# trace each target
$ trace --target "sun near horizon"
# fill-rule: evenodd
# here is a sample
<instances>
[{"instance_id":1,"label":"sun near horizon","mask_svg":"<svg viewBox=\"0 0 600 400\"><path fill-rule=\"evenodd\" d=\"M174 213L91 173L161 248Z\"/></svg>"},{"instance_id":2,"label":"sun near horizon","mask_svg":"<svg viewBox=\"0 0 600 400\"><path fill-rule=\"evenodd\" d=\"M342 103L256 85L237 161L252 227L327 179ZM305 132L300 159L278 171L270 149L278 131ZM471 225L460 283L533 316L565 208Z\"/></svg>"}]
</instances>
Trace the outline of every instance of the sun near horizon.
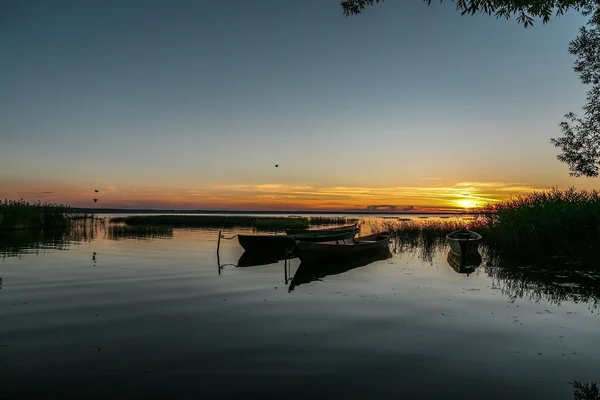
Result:
<instances>
[{"instance_id":1,"label":"sun near horizon","mask_svg":"<svg viewBox=\"0 0 600 400\"><path fill-rule=\"evenodd\" d=\"M35 0L26 3L10 2L3 7L3 33L0 37L0 82L4 92L0 104L0 198L66 203L78 207L279 210L386 210L390 211L465 210L535 190L575 186L584 190L598 187L597 180L569 178L567 167L556 160L557 151L548 141L560 133L558 125L566 111L580 109L586 95L572 68L573 58L566 50L569 38L574 37L585 20L575 12L529 30L482 15L461 17L450 1L429 7L421 2L386 2L355 19L341 16L338 1L280 2L239 2L234 11L224 2L147 4L142 15L134 4L75 2L53 4Z\"/></svg>"}]
</instances>

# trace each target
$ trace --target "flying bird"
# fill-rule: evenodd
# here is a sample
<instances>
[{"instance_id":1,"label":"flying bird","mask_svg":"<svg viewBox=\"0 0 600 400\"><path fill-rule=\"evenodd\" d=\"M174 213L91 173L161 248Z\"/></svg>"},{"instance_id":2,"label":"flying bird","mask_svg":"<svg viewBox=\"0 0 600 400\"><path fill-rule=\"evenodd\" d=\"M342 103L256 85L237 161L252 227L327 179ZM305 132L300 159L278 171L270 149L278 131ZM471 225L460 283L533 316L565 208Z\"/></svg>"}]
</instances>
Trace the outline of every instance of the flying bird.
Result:
<instances>
[{"instance_id":1,"label":"flying bird","mask_svg":"<svg viewBox=\"0 0 600 400\"><path fill-rule=\"evenodd\" d=\"M98 189L93 190L97 193L98 191Z\"/></svg>"},{"instance_id":2,"label":"flying bird","mask_svg":"<svg viewBox=\"0 0 600 400\"><path fill-rule=\"evenodd\" d=\"M94 200L94 204L95 203L99 200L96 198L92 199Z\"/></svg>"},{"instance_id":3,"label":"flying bird","mask_svg":"<svg viewBox=\"0 0 600 400\"><path fill-rule=\"evenodd\" d=\"M278 164L275 164L275 167L278 167Z\"/></svg>"}]
</instances>

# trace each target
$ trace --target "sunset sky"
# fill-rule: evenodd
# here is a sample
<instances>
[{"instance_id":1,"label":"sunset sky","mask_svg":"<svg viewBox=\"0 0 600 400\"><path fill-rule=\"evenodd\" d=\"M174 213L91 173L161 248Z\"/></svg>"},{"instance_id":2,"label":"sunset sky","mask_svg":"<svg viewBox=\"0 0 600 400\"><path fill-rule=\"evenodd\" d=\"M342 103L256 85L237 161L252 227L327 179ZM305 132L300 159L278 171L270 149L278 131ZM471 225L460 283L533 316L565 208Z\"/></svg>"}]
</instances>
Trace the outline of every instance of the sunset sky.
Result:
<instances>
[{"instance_id":1,"label":"sunset sky","mask_svg":"<svg viewBox=\"0 0 600 400\"><path fill-rule=\"evenodd\" d=\"M467 208L543 188L557 187L599 188L599 179L569 178L567 167L556 160L557 151L548 141L560 135L558 124L567 111L580 112L586 92L572 68L573 58L566 49L586 20L575 12L527 30L514 22L481 16L460 16L451 2L426 4L421 1L388 0L357 17L342 17L339 0L101 1L2 1L0 5L0 163L0 198L61 202L77 206L204 209L349 210L373 208L409 211Z\"/></svg>"}]
</instances>

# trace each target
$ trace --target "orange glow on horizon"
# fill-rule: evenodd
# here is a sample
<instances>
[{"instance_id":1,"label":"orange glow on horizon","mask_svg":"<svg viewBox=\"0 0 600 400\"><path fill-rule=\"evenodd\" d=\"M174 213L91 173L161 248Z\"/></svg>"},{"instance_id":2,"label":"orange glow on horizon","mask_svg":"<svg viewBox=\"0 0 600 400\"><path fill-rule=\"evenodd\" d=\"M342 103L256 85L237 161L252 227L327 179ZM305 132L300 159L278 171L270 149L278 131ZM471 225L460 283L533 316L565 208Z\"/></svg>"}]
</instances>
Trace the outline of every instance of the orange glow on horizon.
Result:
<instances>
[{"instance_id":1,"label":"orange glow on horizon","mask_svg":"<svg viewBox=\"0 0 600 400\"><path fill-rule=\"evenodd\" d=\"M375 211L400 212L465 211L529 192L543 189L524 184L501 182L460 182L449 185L442 185L435 182L433 186L387 187L323 187L304 184L300 185L275 183L219 185L201 188L159 188L128 186L108 184L85 188L75 187L58 187L53 192L44 187L28 187L22 186L12 189L0 188L0 198L36 200L69 204L75 207L116 208L194 209L233 210L249 210L346 211ZM94 203L92 198L98 198L98 202Z\"/></svg>"}]
</instances>

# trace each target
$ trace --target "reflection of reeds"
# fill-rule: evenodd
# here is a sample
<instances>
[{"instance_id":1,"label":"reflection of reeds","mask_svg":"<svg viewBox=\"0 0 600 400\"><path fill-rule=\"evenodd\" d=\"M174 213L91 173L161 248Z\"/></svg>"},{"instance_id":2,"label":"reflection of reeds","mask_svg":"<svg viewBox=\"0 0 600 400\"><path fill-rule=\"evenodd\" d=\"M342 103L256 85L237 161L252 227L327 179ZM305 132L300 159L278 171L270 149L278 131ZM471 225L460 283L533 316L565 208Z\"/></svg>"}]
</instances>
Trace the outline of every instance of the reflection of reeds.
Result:
<instances>
[{"instance_id":1,"label":"reflection of reeds","mask_svg":"<svg viewBox=\"0 0 600 400\"><path fill-rule=\"evenodd\" d=\"M173 238L173 228L169 227L138 225L134 226L120 225L110 225L106 231L107 238L111 240L132 239L141 240L146 239Z\"/></svg>"},{"instance_id":2,"label":"reflection of reeds","mask_svg":"<svg viewBox=\"0 0 600 400\"><path fill-rule=\"evenodd\" d=\"M44 250L63 250L74 244L84 242L89 242L94 239L98 226L89 220L85 221L81 221L53 229L35 230L15 230L0 232L0 257L4 257L19 256L28 253L38 253Z\"/></svg>"},{"instance_id":3,"label":"reflection of reeds","mask_svg":"<svg viewBox=\"0 0 600 400\"><path fill-rule=\"evenodd\" d=\"M310 218L302 217L295 218L285 217L233 216L209 215L154 215L150 216L133 216L113 218L110 222L117 223L124 223L129 226L158 226L181 227L214 228L230 228L247 227L265 231L281 231L287 229L305 229L312 225L329 225L346 223L349 219L338 217L314 217Z\"/></svg>"},{"instance_id":4,"label":"reflection of reeds","mask_svg":"<svg viewBox=\"0 0 600 400\"><path fill-rule=\"evenodd\" d=\"M600 275L596 265L565 259L547 259L542 262L532 263L525 263L503 258L497 253L488 251L486 255L487 262L485 266L486 273L495 280L495 285L500 286L503 294L513 299L524 298L535 301L546 301L556 304L560 304L564 302L582 303L590 303L591 309L597 309L600 298L600 286L598 282Z\"/></svg>"}]
</instances>

